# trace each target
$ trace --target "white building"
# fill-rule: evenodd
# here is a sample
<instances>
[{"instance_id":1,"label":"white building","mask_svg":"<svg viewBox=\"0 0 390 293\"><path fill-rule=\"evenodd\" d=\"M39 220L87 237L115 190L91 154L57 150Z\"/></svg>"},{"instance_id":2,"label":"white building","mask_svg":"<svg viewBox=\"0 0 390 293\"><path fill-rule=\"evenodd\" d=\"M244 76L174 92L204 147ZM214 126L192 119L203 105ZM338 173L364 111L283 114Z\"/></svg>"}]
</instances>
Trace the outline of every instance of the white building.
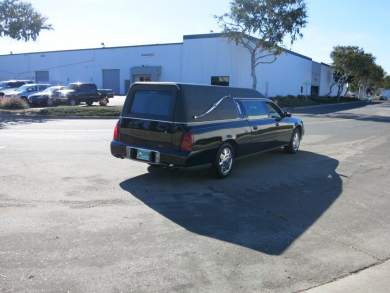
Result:
<instances>
[{"instance_id":1,"label":"white building","mask_svg":"<svg viewBox=\"0 0 390 293\"><path fill-rule=\"evenodd\" d=\"M205 34L203 35L188 35L183 37L183 42L178 43L102 48L29 53L5 55L0 56L0 80L15 79L32 79L38 82L49 82L55 84L65 84L76 81L94 82L100 87L113 89L118 93L125 93L131 82L142 80L165 81L172 81L207 84L223 84L240 87L251 87L250 64L249 54L246 49L231 42L220 34ZM287 50L277 58L273 64L261 64L257 69L258 83L258 90L267 96L286 95L309 95L313 91L325 96L329 91L332 79L332 69L326 64L313 62L311 58Z\"/></svg>"}]
</instances>

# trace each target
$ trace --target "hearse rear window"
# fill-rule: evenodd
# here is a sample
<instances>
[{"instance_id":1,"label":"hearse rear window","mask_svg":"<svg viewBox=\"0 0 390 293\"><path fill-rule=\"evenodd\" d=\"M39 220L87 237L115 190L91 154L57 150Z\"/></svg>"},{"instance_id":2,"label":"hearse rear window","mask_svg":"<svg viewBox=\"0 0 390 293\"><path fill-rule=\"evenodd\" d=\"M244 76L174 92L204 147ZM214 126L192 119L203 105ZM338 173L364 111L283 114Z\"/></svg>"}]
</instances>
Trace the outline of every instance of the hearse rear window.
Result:
<instances>
[{"instance_id":1,"label":"hearse rear window","mask_svg":"<svg viewBox=\"0 0 390 293\"><path fill-rule=\"evenodd\" d=\"M170 120L173 108L174 98L171 91L149 90L139 90L135 92L132 102L130 113L135 115L135 116L147 118L165 119Z\"/></svg>"}]
</instances>

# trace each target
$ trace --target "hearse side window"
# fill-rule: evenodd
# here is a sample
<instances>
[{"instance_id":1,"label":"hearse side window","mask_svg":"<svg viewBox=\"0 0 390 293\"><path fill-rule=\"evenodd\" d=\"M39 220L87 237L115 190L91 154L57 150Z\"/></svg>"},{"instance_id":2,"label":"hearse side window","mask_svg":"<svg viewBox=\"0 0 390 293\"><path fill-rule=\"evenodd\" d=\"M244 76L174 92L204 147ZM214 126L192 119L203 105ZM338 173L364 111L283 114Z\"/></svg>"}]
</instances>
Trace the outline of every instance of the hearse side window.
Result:
<instances>
[{"instance_id":1,"label":"hearse side window","mask_svg":"<svg viewBox=\"0 0 390 293\"><path fill-rule=\"evenodd\" d=\"M229 86L230 82L230 77L228 76L212 76L211 79L211 85L224 86Z\"/></svg>"},{"instance_id":2,"label":"hearse side window","mask_svg":"<svg viewBox=\"0 0 390 293\"><path fill-rule=\"evenodd\" d=\"M172 111L174 104L174 98L171 91L144 90L136 91L132 100L131 109L129 114L135 115L142 118L152 118L164 120L170 120Z\"/></svg>"},{"instance_id":3,"label":"hearse side window","mask_svg":"<svg viewBox=\"0 0 390 293\"><path fill-rule=\"evenodd\" d=\"M242 106L245 111L246 116L250 119L267 118L269 112L267 107L263 101L251 100L239 100Z\"/></svg>"},{"instance_id":4,"label":"hearse side window","mask_svg":"<svg viewBox=\"0 0 390 293\"><path fill-rule=\"evenodd\" d=\"M269 113L268 111L268 115L270 118L281 119L282 115L282 113L280 109L275 105L272 103L267 102L267 106Z\"/></svg>"}]
</instances>

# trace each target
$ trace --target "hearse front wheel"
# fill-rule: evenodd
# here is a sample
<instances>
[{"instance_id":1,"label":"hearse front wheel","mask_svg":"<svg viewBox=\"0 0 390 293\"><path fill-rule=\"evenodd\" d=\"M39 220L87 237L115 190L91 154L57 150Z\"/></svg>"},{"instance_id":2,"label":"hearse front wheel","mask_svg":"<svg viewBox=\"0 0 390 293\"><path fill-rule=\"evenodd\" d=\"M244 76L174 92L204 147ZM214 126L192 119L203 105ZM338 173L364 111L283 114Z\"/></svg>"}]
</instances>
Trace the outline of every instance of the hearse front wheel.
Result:
<instances>
[{"instance_id":1,"label":"hearse front wheel","mask_svg":"<svg viewBox=\"0 0 390 293\"><path fill-rule=\"evenodd\" d=\"M233 167L234 157L234 150L232 146L228 143L226 143L221 146L217 152L215 160L213 165L217 176L220 178L224 178L230 175Z\"/></svg>"},{"instance_id":2,"label":"hearse front wheel","mask_svg":"<svg viewBox=\"0 0 390 293\"><path fill-rule=\"evenodd\" d=\"M301 138L301 133L299 129L295 129L292 135L292 137L288 146L285 148L288 153L294 154L298 152L300 146Z\"/></svg>"}]
</instances>

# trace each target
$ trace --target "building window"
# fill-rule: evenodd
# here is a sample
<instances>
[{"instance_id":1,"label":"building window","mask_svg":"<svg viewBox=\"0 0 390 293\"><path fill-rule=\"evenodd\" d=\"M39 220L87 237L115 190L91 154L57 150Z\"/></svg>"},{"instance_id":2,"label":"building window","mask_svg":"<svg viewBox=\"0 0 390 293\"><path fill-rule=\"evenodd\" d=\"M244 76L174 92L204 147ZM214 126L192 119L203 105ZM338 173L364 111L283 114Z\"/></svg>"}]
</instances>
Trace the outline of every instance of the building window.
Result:
<instances>
[{"instance_id":1,"label":"building window","mask_svg":"<svg viewBox=\"0 0 390 293\"><path fill-rule=\"evenodd\" d=\"M230 81L230 77L228 76L212 76L211 79L211 85L224 86L229 86Z\"/></svg>"}]
</instances>

